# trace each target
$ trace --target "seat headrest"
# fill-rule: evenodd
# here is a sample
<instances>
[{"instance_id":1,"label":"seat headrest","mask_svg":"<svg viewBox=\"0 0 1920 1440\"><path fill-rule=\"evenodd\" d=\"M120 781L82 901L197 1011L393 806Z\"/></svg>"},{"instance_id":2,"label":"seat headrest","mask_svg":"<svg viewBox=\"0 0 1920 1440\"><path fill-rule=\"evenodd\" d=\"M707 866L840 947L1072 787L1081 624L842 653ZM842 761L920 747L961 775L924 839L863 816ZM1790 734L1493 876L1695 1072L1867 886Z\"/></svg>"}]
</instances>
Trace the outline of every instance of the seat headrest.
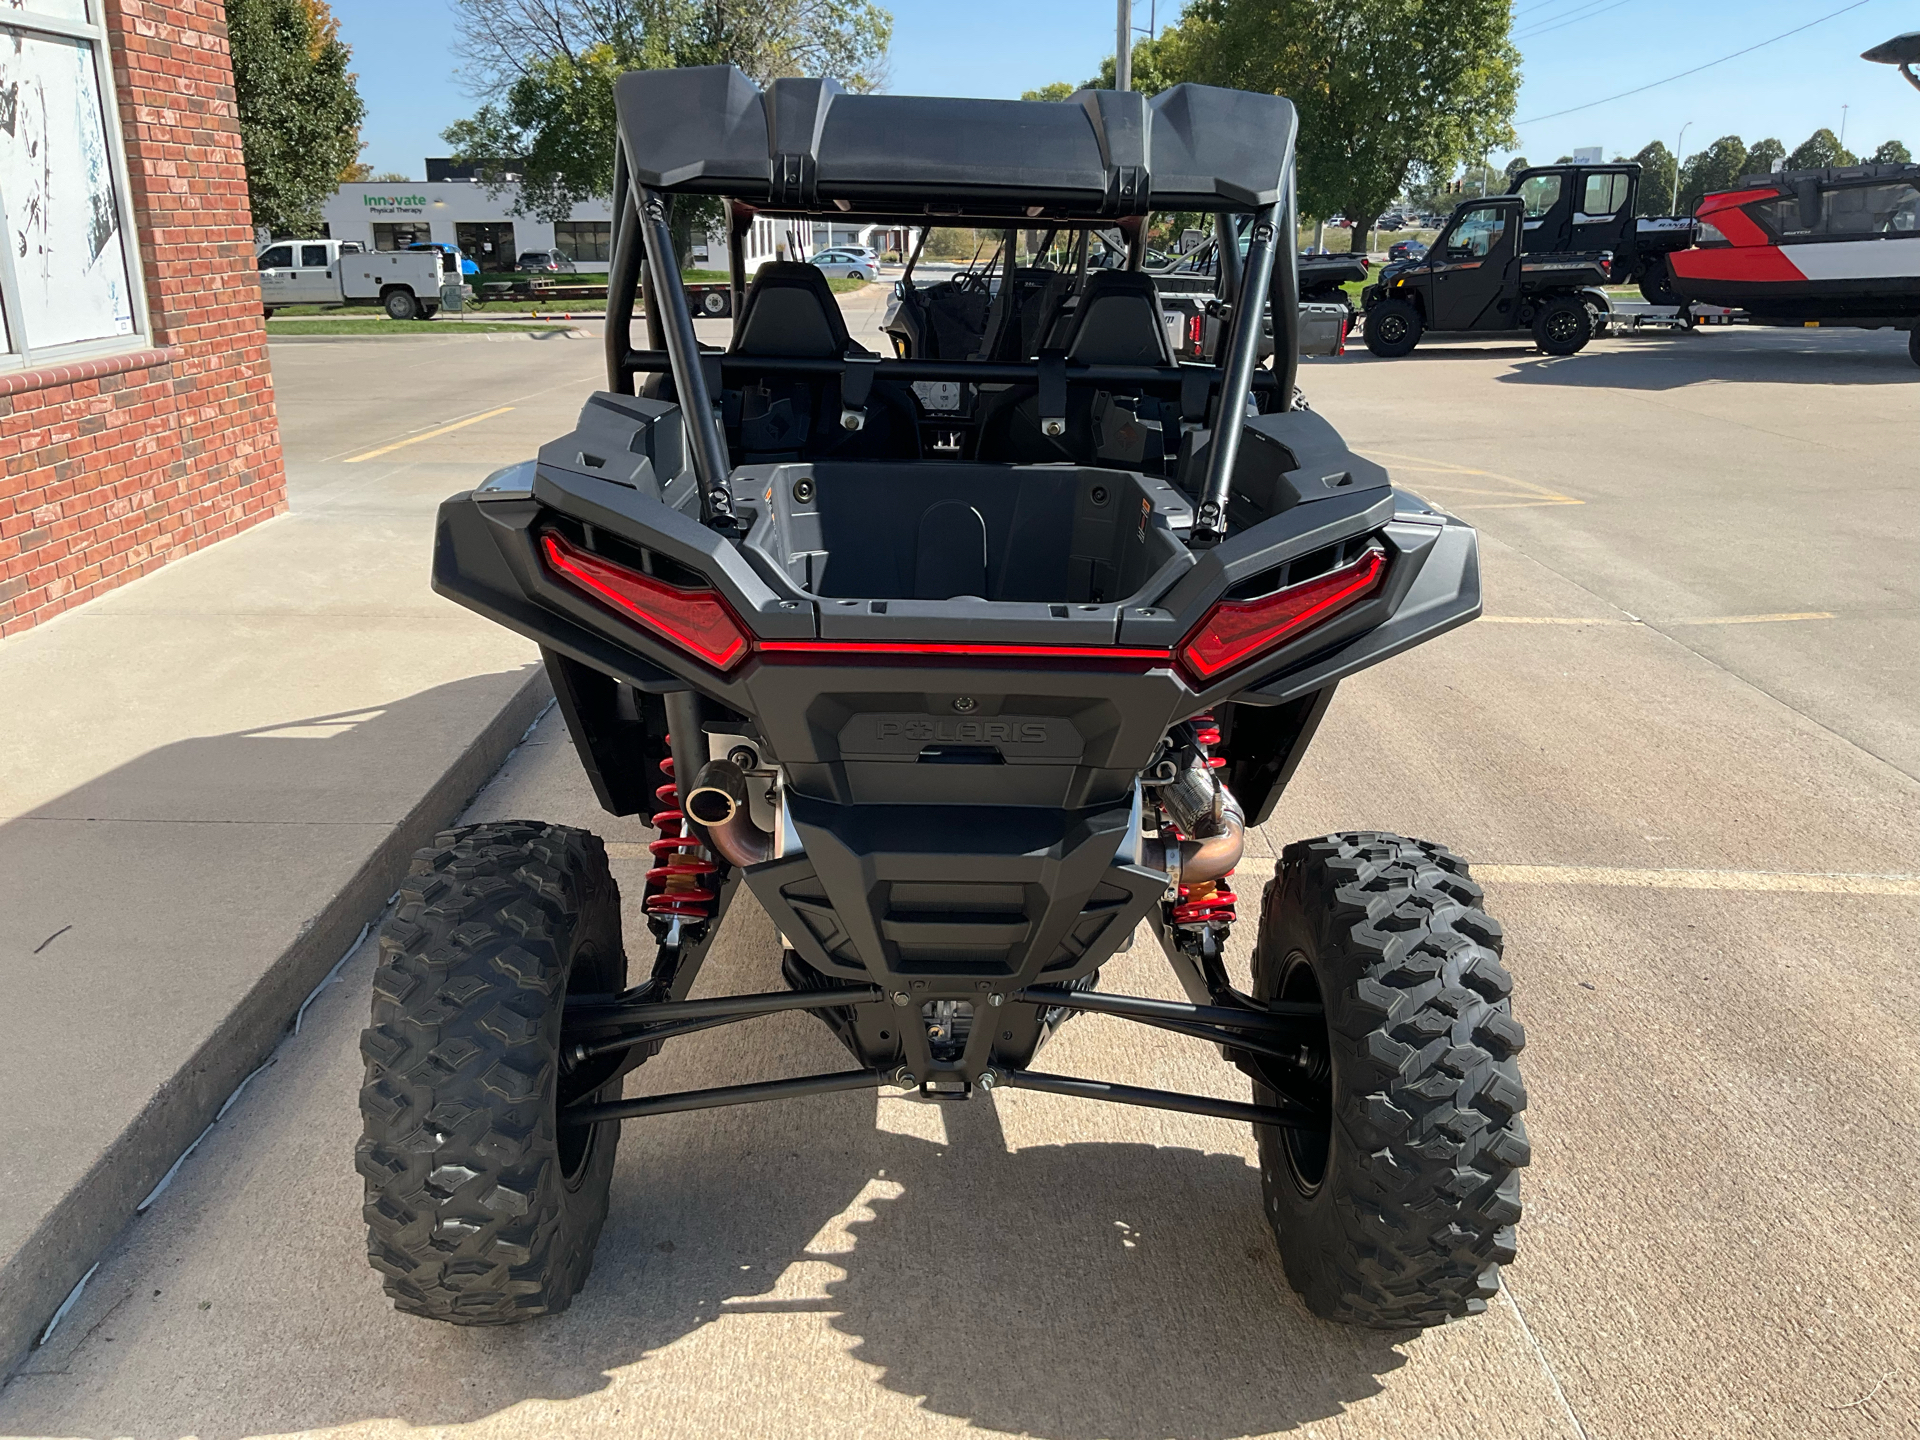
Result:
<instances>
[{"instance_id":1,"label":"seat headrest","mask_svg":"<svg viewBox=\"0 0 1920 1440\"><path fill-rule=\"evenodd\" d=\"M847 350L849 337L843 317L822 271L809 263L775 262L762 266L749 289L729 348L736 353L786 357L841 358Z\"/></svg>"},{"instance_id":2,"label":"seat headrest","mask_svg":"<svg viewBox=\"0 0 1920 1440\"><path fill-rule=\"evenodd\" d=\"M1169 366L1174 363L1158 291L1151 276L1136 272L1109 270L1093 273L1086 283L1066 346L1070 358L1084 363Z\"/></svg>"}]
</instances>

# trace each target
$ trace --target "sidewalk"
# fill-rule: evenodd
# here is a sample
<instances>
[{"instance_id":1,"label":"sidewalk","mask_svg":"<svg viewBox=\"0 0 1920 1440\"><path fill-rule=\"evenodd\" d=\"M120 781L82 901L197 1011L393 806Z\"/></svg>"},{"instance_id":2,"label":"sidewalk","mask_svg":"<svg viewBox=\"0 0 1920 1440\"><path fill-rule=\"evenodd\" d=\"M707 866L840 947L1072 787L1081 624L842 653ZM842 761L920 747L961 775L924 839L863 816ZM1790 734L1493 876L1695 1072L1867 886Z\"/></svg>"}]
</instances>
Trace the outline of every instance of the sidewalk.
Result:
<instances>
[{"instance_id":1,"label":"sidewalk","mask_svg":"<svg viewBox=\"0 0 1920 1440\"><path fill-rule=\"evenodd\" d=\"M529 380L523 347L438 346L430 367L380 344L275 349L274 365L290 470L291 512L0 645L0 1039L0 1184L0 1375L7 1371L224 1101L278 1044L303 1001L378 914L416 847L461 810L549 700L533 645L431 594L427 581L434 506L568 426L595 378L598 346L566 347ZM439 416L480 418L446 436L407 442ZM400 440L398 449L369 461L350 457Z\"/></svg>"}]
</instances>

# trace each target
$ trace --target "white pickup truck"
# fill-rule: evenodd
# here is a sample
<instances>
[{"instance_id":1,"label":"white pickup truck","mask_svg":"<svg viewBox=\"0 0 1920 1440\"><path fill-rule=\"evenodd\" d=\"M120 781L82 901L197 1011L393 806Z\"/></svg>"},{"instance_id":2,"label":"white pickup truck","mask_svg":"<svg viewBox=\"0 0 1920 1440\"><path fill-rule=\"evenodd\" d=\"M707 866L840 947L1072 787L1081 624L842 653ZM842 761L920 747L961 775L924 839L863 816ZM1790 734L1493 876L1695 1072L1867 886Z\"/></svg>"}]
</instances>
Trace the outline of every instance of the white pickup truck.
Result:
<instances>
[{"instance_id":1,"label":"white pickup truck","mask_svg":"<svg viewBox=\"0 0 1920 1440\"><path fill-rule=\"evenodd\" d=\"M401 251L365 251L337 239L275 240L257 249L257 262L263 309L269 318L279 307L309 304L332 306L378 304L394 320L431 319L444 307L458 311L465 293L456 258L437 250Z\"/></svg>"}]
</instances>

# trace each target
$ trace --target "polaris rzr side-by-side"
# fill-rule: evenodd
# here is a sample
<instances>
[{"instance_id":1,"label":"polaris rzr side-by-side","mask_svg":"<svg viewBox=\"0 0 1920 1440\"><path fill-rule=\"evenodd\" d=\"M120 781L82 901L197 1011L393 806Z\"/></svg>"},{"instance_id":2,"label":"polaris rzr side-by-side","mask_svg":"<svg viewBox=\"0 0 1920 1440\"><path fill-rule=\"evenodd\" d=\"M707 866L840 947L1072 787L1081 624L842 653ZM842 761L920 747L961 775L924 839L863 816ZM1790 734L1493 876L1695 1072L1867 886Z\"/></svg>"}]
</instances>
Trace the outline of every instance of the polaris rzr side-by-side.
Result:
<instances>
[{"instance_id":1,"label":"polaris rzr side-by-side","mask_svg":"<svg viewBox=\"0 0 1920 1440\"><path fill-rule=\"evenodd\" d=\"M439 592L539 642L571 739L606 810L646 817L657 834L641 900L650 952L632 974L604 845L585 831L531 821L451 829L418 855L382 934L361 1098L369 1255L400 1310L463 1324L501 1324L563 1309L585 1280L605 1217L622 1121L878 1086L951 1102L1015 1088L1247 1122L1256 1134L1266 1211L1291 1281L1316 1314L1375 1327L1426 1326L1484 1308L1514 1252L1525 1099L1501 935L1464 863L1439 845L1363 830L1291 843L1257 903L1230 887L1248 827L1268 820L1344 677L1474 618L1481 608L1474 530L1393 485L1295 397L1294 110L1284 98L1190 86L1035 103L850 94L823 80L752 81L720 66L621 78L605 390L588 398L576 429L440 508L432 568ZM817 268L771 263L746 284L742 238L761 214L891 225L1122 233L1123 268L1015 267L992 298L982 354L879 356L854 343ZM624 1098L622 1080L675 1036L797 1009L817 1016L852 1057L845 1069ZM1216 300L1229 332L1211 363L1179 363L1142 256L1153 209L1212 213L1232 255L1237 215L1251 219L1245 263L1225 266ZM1143 1023L1218 1047L1252 1092L1239 1101L1046 1071L1039 1052L1066 1023ZM734 327L725 350L698 343L670 235L673 204L722 201L731 223ZM723 913L747 890L783 937L779 974L760 994L691 997ZM1099 972L1144 924L1160 943L1185 1000L1111 993ZM1225 959L1234 924L1258 927L1248 975ZM1270 293L1279 342L1261 365L1262 316ZM1355 775L1356 803L1381 779Z\"/></svg>"}]
</instances>

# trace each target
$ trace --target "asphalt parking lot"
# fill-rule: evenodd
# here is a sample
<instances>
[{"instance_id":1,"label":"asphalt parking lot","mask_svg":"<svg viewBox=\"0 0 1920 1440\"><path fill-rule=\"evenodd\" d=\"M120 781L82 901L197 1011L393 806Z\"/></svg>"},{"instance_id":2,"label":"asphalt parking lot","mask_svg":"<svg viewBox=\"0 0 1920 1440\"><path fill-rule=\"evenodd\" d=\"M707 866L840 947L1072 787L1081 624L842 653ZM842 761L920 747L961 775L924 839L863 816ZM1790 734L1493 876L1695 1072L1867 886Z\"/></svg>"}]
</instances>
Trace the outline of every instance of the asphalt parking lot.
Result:
<instances>
[{"instance_id":1,"label":"asphalt parking lot","mask_svg":"<svg viewBox=\"0 0 1920 1440\"><path fill-rule=\"evenodd\" d=\"M1564 361L1515 345L1436 345L1389 363L1358 353L1302 366L1309 401L1406 485L1481 527L1487 617L1345 684L1309 757L1239 876L1251 898L1286 840L1339 828L1387 828L1442 841L1474 861L1508 934L1532 1105L1520 1257L1489 1314L1421 1335L1354 1332L1311 1319L1289 1291L1261 1217L1251 1135L1235 1124L1005 1091L955 1108L862 1094L630 1123L594 1277L567 1315L513 1331L457 1331L394 1315L365 1263L351 1155L371 947L363 947L146 1218L113 1250L55 1336L0 1393L0 1435L543 1434L929 1436L981 1431L1069 1440L1300 1436L1868 1437L1920 1435L1920 796L1920 449L1914 442L1920 379L1899 335L1734 330L1603 341ZM396 489L518 458L564 426L599 366L597 344L466 340L273 347L288 452L311 485L342 483L341 406ZM551 713L474 804L472 818L533 816L594 827L614 844L616 876L637 897L646 829L601 816ZM638 1094L837 1066L824 1028L792 1015L679 1041L628 1083ZM1201 1043L1086 1016L1064 1029L1048 1069L1244 1098L1238 1077ZM776 988L777 936L747 899L732 910L701 989ZM1109 989L1173 996L1172 978L1144 938L1103 972ZM459 428L419 425L422 395Z\"/></svg>"}]
</instances>

